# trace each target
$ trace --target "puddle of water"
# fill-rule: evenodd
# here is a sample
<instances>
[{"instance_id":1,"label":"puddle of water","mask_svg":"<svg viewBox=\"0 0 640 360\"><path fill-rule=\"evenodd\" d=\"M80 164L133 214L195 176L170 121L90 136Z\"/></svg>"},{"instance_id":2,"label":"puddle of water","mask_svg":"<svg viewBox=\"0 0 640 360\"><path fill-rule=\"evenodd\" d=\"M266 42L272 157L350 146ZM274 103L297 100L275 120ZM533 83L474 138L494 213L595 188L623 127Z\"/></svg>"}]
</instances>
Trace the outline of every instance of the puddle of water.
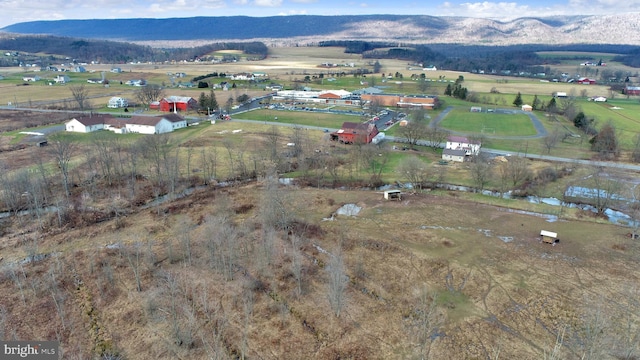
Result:
<instances>
[{"instance_id":1,"label":"puddle of water","mask_svg":"<svg viewBox=\"0 0 640 360\"><path fill-rule=\"evenodd\" d=\"M520 214L534 216L538 217L545 218L547 222L554 222L558 221L558 216L556 215L547 214L539 213L528 211L513 209L501 209L501 211L507 211L507 212Z\"/></svg>"},{"instance_id":2,"label":"puddle of water","mask_svg":"<svg viewBox=\"0 0 640 360\"><path fill-rule=\"evenodd\" d=\"M339 208L336 212L336 214L341 215L350 216L354 216L358 215L362 208L354 204L346 204Z\"/></svg>"}]
</instances>

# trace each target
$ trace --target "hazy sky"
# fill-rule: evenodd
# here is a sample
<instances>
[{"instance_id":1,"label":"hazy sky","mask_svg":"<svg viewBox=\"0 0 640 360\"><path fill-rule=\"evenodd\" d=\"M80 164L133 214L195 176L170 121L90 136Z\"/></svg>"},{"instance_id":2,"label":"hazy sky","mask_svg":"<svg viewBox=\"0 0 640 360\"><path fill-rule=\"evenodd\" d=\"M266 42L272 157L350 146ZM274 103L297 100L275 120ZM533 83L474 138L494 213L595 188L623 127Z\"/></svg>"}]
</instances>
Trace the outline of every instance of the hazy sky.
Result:
<instances>
[{"instance_id":1,"label":"hazy sky","mask_svg":"<svg viewBox=\"0 0 640 360\"><path fill-rule=\"evenodd\" d=\"M416 15L486 17L500 19L510 19L529 16L574 15L608 14L640 11L640 0L520 0L512 2L470 2L455 0L448 1L434 0L419 1L411 0L268 0L159 0L155 1L133 0L0 0L0 28L15 23L38 20L82 19L105 18L135 18L146 17L159 18L205 16L229 16L236 15L259 16L291 15L296 14L323 15L374 14L411 14Z\"/></svg>"}]
</instances>

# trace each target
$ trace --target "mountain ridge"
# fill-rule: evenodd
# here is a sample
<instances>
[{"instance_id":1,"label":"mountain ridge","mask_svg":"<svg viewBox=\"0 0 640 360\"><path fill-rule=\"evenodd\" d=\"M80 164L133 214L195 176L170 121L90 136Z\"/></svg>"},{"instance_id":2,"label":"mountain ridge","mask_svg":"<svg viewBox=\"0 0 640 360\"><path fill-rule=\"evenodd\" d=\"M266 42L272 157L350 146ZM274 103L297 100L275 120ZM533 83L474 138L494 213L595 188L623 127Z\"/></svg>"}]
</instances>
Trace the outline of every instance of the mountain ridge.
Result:
<instances>
[{"instance_id":1,"label":"mountain ridge","mask_svg":"<svg viewBox=\"0 0 640 360\"><path fill-rule=\"evenodd\" d=\"M58 20L23 22L4 27L0 31L19 34L36 34L124 41L220 40L279 39L298 39L302 42L316 41L326 39L396 40L406 42L499 45L528 44L609 44L640 45L640 12L614 15L524 17L507 21L483 18L417 15L348 15L336 16L302 15L260 17L238 16L214 17L113 19Z\"/></svg>"}]
</instances>

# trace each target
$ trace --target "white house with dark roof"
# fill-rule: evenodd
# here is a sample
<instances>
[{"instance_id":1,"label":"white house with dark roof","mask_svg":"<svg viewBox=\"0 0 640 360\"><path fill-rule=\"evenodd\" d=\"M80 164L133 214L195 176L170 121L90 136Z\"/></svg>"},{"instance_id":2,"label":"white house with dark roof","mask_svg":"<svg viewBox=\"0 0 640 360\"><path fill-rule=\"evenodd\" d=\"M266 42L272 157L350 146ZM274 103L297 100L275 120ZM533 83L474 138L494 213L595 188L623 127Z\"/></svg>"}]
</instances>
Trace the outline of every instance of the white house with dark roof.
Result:
<instances>
[{"instance_id":1,"label":"white house with dark roof","mask_svg":"<svg viewBox=\"0 0 640 360\"><path fill-rule=\"evenodd\" d=\"M82 117L74 118L66 123L65 124L65 130L69 132L89 133L95 131L104 129L104 124L109 120L113 118L113 116L108 114L90 114Z\"/></svg>"},{"instance_id":2,"label":"white house with dark roof","mask_svg":"<svg viewBox=\"0 0 640 360\"><path fill-rule=\"evenodd\" d=\"M443 152L442 158L443 160L461 162L465 161L469 156L475 156L479 154L481 145L479 141L471 140L465 137L461 136L449 136L445 145Z\"/></svg>"},{"instance_id":3,"label":"white house with dark roof","mask_svg":"<svg viewBox=\"0 0 640 360\"><path fill-rule=\"evenodd\" d=\"M58 75L53 79L55 83L61 84L65 84L69 82L70 81L70 77L66 75Z\"/></svg>"},{"instance_id":4,"label":"white house with dark roof","mask_svg":"<svg viewBox=\"0 0 640 360\"><path fill-rule=\"evenodd\" d=\"M177 114L172 113L161 116L134 116L131 118L116 118L109 114L90 115L73 119L65 124L66 131L75 132L87 133L99 130L108 130L120 134L127 133L156 134L167 133L187 126L186 119Z\"/></svg>"}]
</instances>

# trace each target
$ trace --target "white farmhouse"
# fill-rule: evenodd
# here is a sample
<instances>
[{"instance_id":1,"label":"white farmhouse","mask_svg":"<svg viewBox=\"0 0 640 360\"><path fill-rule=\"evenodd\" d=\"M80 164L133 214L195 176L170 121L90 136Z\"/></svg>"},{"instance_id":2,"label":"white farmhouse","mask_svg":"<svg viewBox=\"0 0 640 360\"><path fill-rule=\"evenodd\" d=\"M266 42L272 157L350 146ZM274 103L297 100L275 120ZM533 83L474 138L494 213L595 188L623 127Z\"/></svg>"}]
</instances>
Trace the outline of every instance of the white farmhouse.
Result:
<instances>
[{"instance_id":1,"label":"white farmhouse","mask_svg":"<svg viewBox=\"0 0 640 360\"><path fill-rule=\"evenodd\" d=\"M23 81L28 82L35 82L40 80L41 79L40 76L36 75L28 75L30 76L25 76L23 77Z\"/></svg>"},{"instance_id":2,"label":"white farmhouse","mask_svg":"<svg viewBox=\"0 0 640 360\"><path fill-rule=\"evenodd\" d=\"M70 77L66 75L58 75L54 78L54 82L58 84L65 84L70 81Z\"/></svg>"},{"instance_id":3,"label":"white farmhouse","mask_svg":"<svg viewBox=\"0 0 640 360\"><path fill-rule=\"evenodd\" d=\"M112 97L108 102L108 107L111 108L124 108L128 107L128 100L124 98L120 97Z\"/></svg>"},{"instance_id":4,"label":"white farmhouse","mask_svg":"<svg viewBox=\"0 0 640 360\"><path fill-rule=\"evenodd\" d=\"M443 151L442 159L449 161L462 162L466 160L469 156L475 156L479 154L481 145L479 141L469 140L468 138L460 136L449 136Z\"/></svg>"}]
</instances>

